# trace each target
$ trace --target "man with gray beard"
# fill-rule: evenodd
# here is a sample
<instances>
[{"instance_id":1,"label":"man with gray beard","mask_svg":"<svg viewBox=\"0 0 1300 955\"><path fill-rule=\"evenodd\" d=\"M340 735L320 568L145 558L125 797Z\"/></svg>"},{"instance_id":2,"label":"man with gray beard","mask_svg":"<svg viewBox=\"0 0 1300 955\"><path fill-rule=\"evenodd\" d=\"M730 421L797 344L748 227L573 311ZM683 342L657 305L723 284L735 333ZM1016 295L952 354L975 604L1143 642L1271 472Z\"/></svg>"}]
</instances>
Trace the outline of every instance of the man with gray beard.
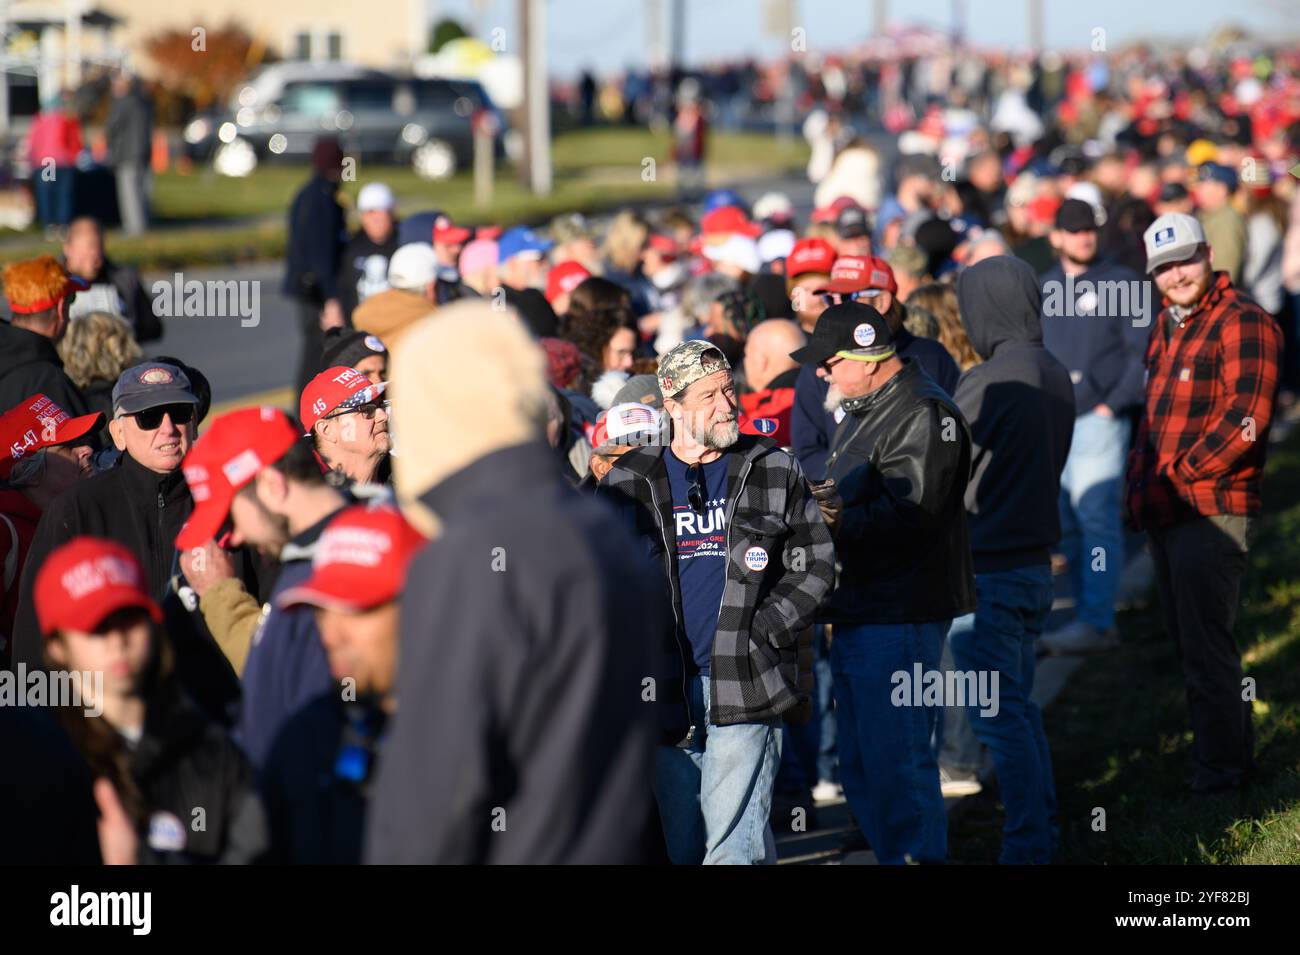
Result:
<instances>
[{"instance_id":1,"label":"man with gray beard","mask_svg":"<svg viewBox=\"0 0 1300 955\"><path fill-rule=\"evenodd\" d=\"M674 625L664 633L661 672L655 675L652 699L658 704L662 744L656 753L655 790L670 858L676 863L774 863L776 854L768 819L781 745L781 714L797 704L797 645L799 633L809 627L833 584L833 547L827 526L796 460L767 437L739 433L738 402L727 358L709 342L693 340L679 344L661 358L657 374L665 408L674 423L671 445L639 447L623 454L605 477L606 492L665 571L663 598L672 608Z\"/></svg>"}]
</instances>

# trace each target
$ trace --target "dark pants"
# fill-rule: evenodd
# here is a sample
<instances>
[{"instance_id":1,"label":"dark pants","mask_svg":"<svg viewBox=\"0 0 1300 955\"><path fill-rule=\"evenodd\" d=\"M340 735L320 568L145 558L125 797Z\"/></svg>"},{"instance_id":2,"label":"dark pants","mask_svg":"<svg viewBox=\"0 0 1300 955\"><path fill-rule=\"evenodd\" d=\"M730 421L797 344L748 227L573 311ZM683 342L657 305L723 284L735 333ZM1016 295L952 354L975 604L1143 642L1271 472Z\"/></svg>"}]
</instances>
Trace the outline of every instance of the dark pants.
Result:
<instances>
[{"instance_id":1,"label":"dark pants","mask_svg":"<svg viewBox=\"0 0 1300 955\"><path fill-rule=\"evenodd\" d=\"M298 306L298 316L302 347L296 379L296 389L293 402L295 408L306 385L321 369L321 359L324 342L324 334L320 324L321 305L309 302L300 302Z\"/></svg>"},{"instance_id":2,"label":"dark pants","mask_svg":"<svg viewBox=\"0 0 1300 955\"><path fill-rule=\"evenodd\" d=\"M1173 639L1183 668L1189 715L1194 737L1192 747L1193 787L1210 788L1238 783L1253 766L1253 732L1250 701L1244 698L1240 652L1233 636L1241 582L1246 569L1251 520L1240 516L1221 515L1198 518L1152 531L1150 537L1166 626Z\"/></svg>"}]
</instances>

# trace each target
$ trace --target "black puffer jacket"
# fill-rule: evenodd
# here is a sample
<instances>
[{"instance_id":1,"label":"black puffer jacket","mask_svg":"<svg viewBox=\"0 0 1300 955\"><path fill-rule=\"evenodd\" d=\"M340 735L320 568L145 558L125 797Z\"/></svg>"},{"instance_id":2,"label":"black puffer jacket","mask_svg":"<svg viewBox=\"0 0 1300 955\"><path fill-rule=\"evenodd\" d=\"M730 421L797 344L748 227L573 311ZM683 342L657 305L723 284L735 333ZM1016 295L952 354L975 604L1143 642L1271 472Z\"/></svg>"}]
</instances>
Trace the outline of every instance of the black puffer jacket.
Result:
<instances>
[{"instance_id":1,"label":"black puffer jacket","mask_svg":"<svg viewBox=\"0 0 1300 955\"><path fill-rule=\"evenodd\" d=\"M836 590L820 620L848 625L914 623L947 620L975 609L974 579L963 497L970 468L971 444L966 422L951 399L913 359L905 359L902 371L870 396L844 403L847 413L836 434L827 468L845 503L835 541L842 569Z\"/></svg>"}]
</instances>

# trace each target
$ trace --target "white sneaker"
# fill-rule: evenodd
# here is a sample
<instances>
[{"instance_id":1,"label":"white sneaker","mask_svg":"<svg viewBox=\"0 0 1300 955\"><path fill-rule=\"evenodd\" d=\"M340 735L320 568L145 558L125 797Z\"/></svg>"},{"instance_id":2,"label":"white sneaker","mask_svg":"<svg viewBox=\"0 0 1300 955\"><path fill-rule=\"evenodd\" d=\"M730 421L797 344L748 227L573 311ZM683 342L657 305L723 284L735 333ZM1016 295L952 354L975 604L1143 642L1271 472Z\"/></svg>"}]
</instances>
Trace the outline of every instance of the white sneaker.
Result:
<instances>
[{"instance_id":1,"label":"white sneaker","mask_svg":"<svg viewBox=\"0 0 1300 955\"><path fill-rule=\"evenodd\" d=\"M1043 635L1040 639L1042 648L1050 655L1062 655L1085 654L1113 648L1119 642L1114 630L1102 631L1080 620L1076 619L1063 627Z\"/></svg>"},{"instance_id":2,"label":"white sneaker","mask_svg":"<svg viewBox=\"0 0 1300 955\"><path fill-rule=\"evenodd\" d=\"M841 785L827 780L819 780L812 792L814 803L819 804L834 802L843 798L843 790Z\"/></svg>"},{"instance_id":3,"label":"white sneaker","mask_svg":"<svg viewBox=\"0 0 1300 955\"><path fill-rule=\"evenodd\" d=\"M974 773L967 774L950 771L941 765L939 770L942 794L944 798L972 796L982 791L982 785Z\"/></svg>"}]
</instances>

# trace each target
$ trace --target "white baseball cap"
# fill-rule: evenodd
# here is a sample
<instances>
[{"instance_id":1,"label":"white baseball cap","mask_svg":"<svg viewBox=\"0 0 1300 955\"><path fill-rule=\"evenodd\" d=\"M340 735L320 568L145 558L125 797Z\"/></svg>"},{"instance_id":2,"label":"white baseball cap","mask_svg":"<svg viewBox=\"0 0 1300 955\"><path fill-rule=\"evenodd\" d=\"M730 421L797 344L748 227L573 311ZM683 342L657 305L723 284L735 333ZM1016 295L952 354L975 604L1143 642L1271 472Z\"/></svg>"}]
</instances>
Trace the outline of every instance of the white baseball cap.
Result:
<instances>
[{"instance_id":1,"label":"white baseball cap","mask_svg":"<svg viewBox=\"0 0 1300 955\"><path fill-rule=\"evenodd\" d=\"M785 258L793 249L796 239L795 233L787 229L776 229L766 233L760 237L757 243L757 249L761 262L765 263Z\"/></svg>"},{"instance_id":2,"label":"white baseball cap","mask_svg":"<svg viewBox=\"0 0 1300 955\"><path fill-rule=\"evenodd\" d=\"M761 221L773 218L780 219L780 218L789 219L794 216L794 207L789 197L779 192L771 191L762 195L754 204L752 211L753 220Z\"/></svg>"},{"instance_id":3,"label":"white baseball cap","mask_svg":"<svg viewBox=\"0 0 1300 955\"><path fill-rule=\"evenodd\" d=\"M389 262L387 278L389 285L394 288L415 291L423 291L430 282L434 281L437 274L438 266L436 254L431 243L417 242L402 246L395 251Z\"/></svg>"},{"instance_id":4,"label":"white baseball cap","mask_svg":"<svg viewBox=\"0 0 1300 955\"><path fill-rule=\"evenodd\" d=\"M757 274L761 268L761 260L757 244L754 239L733 232L724 242L713 244L705 244L703 251L705 256L715 263L728 263L736 266L751 274Z\"/></svg>"},{"instance_id":5,"label":"white baseball cap","mask_svg":"<svg viewBox=\"0 0 1300 955\"><path fill-rule=\"evenodd\" d=\"M363 212L378 210L391 211L395 208L395 198L393 192L387 184L380 182L372 182L364 186L358 194L357 205L358 211Z\"/></svg>"},{"instance_id":6,"label":"white baseball cap","mask_svg":"<svg viewBox=\"0 0 1300 955\"><path fill-rule=\"evenodd\" d=\"M1206 243L1205 233L1200 223L1195 217L1180 213L1167 213L1157 218L1143 235L1147 259L1146 273L1151 273L1158 267L1167 263L1184 261L1194 255L1199 246Z\"/></svg>"},{"instance_id":7,"label":"white baseball cap","mask_svg":"<svg viewBox=\"0 0 1300 955\"><path fill-rule=\"evenodd\" d=\"M599 418L592 436L593 451L610 446L655 446L665 443L666 415L660 410L639 402L628 402L614 405Z\"/></svg>"}]
</instances>

